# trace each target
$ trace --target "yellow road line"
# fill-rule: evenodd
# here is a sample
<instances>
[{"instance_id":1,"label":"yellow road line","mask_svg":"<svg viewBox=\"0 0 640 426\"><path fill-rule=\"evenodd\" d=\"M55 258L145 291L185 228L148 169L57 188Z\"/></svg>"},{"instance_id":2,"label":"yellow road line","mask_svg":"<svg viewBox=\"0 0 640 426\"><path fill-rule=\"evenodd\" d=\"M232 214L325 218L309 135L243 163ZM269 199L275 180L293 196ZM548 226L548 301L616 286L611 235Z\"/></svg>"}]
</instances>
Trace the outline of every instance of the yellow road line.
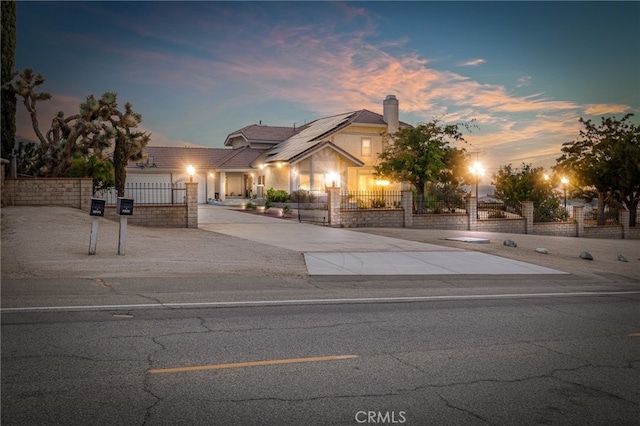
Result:
<instances>
[{"instance_id":1,"label":"yellow road line","mask_svg":"<svg viewBox=\"0 0 640 426\"><path fill-rule=\"evenodd\" d=\"M640 333L633 333L628 336L639 337L640 337Z\"/></svg>"},{"instance_id":2,"label":"yellow road line","mask_svg":"<svg viewBox=\"0 0 640 426\"><path fill-rule=\"evenodd\" d=\"M154 369L148 370L148 373L153 374L185 372L224 369L262 366L286 364L329 361L358 358L358 355L337 355L333 356L324 356L304 358L299 358L272 360L233 363L185 367L181 367L161 369Z\"/></svg>"}]
</instances>

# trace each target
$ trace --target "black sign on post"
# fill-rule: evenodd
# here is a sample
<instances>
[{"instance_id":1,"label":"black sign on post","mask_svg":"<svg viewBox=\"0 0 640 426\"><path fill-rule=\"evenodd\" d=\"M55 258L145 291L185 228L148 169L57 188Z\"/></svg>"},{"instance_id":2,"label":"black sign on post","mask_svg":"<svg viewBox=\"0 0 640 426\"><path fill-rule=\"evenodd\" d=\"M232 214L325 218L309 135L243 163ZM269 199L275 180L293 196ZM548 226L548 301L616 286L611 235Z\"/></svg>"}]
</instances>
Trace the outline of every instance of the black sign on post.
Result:
<instances>
[{"instance_id":1,"label":"black sign on post","mask_svg":"<svg viewBox=\"0 0 640 426\"><path fill-rule=\"evenodd\" d=\"M134 200L125 198L118 197L117 199L116 210L117 214L125 216L132 215L133 213Z\"/></svg>"},{"instance_id":2,"label":"black sign on post","mask_svg":"<svg viewBox=\"0 0 640 426\"><path fill-rule=\"evenodd\" d=\"M102 217L104 216L105 208L105 204L106 204L105 200L93 198L91 199L90 212L90 216L98 216Z\"/></svg>"}]
</instances>

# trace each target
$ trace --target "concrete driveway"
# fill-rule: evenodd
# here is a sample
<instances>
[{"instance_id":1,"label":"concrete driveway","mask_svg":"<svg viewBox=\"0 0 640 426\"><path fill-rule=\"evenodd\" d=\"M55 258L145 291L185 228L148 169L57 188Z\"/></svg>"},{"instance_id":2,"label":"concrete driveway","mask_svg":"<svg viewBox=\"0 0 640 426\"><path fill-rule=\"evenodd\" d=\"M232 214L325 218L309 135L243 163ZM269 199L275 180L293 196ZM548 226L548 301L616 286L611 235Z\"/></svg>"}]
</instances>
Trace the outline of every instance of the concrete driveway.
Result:
<instances>
[{"instance_id":1,"label":"concrete driveway","mask_svg":"<svg viewBox=\"0 0 640 426\"><path fill-rule=\"evenodd\" d=\"M470 275L485 274L503 275L534 274L564 274L565 272L516 260L444 246L354 231L315 225L227 207L203 205L199 209L199 228L259 243L302 252L310 275L439 275L462 274Z\"/></svg>"}]
</instances>

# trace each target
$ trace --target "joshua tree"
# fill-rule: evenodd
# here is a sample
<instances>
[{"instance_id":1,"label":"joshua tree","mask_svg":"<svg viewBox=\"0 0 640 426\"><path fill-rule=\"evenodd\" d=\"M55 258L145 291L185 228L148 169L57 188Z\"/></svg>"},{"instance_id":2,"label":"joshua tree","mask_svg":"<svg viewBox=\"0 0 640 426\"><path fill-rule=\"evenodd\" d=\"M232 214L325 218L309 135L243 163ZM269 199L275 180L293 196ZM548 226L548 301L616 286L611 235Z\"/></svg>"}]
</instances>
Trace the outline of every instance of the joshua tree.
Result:
<instances>
[{"instance_id":1,"label":"joshua tree","mask_svg":"<svg viewBox=\"0 0 640 426\"><path fill-rule=\"evenodd\" d=\"M50 99L51 95L45 92L37 93L36 88L44 83L45 79L41 74L36 74L28 68L21 72L9 83L14 93L20 97L30 115L34 131L40 143L40 149L38 163L34 165L36 175L54 177L64 176L75 159L79 157L87 159L91 156L102 158L109 155L113 144L113 161L115 172L115 183L119 196L123 195L126 176L125 168L128 161L143 159L143 149L150 140L150 134L135 130L142 120L142 116L134 112L130 103L125 104L124 113L118 109L117 94L113 92L105 92L99 100L92 95L88 96L85 102L79 105L79 113L68 117L61 111L53 118L50 129L44 134L40 131L36 107L37 102Z\"/></svg>"}]
</instances>

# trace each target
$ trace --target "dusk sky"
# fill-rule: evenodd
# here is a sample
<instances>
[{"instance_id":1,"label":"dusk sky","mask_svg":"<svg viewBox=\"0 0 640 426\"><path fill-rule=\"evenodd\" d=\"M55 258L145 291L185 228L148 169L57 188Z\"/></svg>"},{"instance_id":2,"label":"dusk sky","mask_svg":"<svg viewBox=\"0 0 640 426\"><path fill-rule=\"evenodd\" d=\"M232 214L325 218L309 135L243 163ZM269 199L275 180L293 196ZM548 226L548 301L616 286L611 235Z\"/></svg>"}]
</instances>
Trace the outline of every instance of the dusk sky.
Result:
<instances>
[{"instance_id":1,"label":"dusk sky","mask_svg":"<svg viewBox=\"0 0 640 426\"><path fill-rule=\"evenodd\" d=\"M601 116L636 114L633 121L640 124L640 2L170 2L18 2L16 70L30 67L47 77L41 89L54 95L52 100L39 104L41 129L45 131L58 109L72 115L89 94L117 91L120 105L131 101L136 112L143 114L143 129L152 133L151 145L222 147L227 134L255 122L276 126L298 126L322 117L362 109L382 113L382 102L387 94L395 94L400 102L400 119L412 125L438 118L448 123L475 119L478 128L466 136L468 152L476 152L491 174L502 165L528 163L545 167L555 164L562 143L578 138L580 116L600 121ZM19 102L18 135L35 140L24 107Z\"/></svg>"}]
</instances>

